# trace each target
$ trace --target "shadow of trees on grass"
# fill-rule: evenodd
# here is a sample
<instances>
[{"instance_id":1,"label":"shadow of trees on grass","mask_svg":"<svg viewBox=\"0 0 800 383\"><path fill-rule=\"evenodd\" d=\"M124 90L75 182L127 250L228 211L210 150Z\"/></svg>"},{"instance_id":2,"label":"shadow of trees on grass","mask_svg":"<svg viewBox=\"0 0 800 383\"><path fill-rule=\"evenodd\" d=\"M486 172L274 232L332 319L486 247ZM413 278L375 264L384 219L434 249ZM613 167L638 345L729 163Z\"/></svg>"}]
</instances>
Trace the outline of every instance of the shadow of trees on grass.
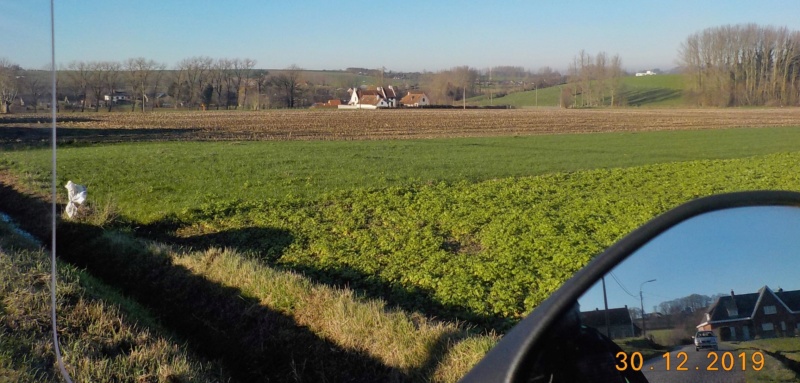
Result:
<instances>
[{"instance_id":1,"label":"shadow of trees on grass","mask_svg":"<svg viewBox=\"0 0 800 383\"><path fill-rule=\"evenodd\" d=\"M664 88L653 88L655 89L639 90L634 90L623 92L622 96L626 100L628 105L635 106L640 106L645 104L654 103L680 98L683 92L680 90Z\"/></svg>"},{"instance_id":2,"label":"shadow of trees on grass","mask_svg":"<svg viewBox=\"0 0 800 383\"><path fill-rule=\"evenodd\" d=\"M220 231L220 232L185 237L176 235L177 231L186 224L173 217L169 217L137 229L137 235L159 241L188 247L198 250L206 250L210 248L231 248L239 251L256 254L265 266L301 273L315 282L338 288L348 288L366 297L381 299L389 304L411 312L415 311L447 320L456 321L466 321L485 330L503 332L516 324L506 317L478 314L464 307L444 304L433 298L434 292L426 289L412 288L384 280L376 275L367 274L360 270L346 265L338 265L322 268L314 265L290 264L280 261L284 249L295 241L294 235L287 231L261 227L247 227Z\"/></svg>"},{"instance_id":3,"label":"shadow of trees on grass","mask_svg":"<svg viewBox=\"0 0 800 383\"><path fill-rule=\"evenodd\" d=\"M98 143L106 143L152 141L173 141L195 139L200 129L196 128L173 129L167 128L73 128L57 127L57 141L59 146L70 145L86 145ZM0 144L11 148L18 147L43 147L51 145L52 128L48 126L36 127L26 127L4 126L0 122Z\"/></svg>"}]
</instances>

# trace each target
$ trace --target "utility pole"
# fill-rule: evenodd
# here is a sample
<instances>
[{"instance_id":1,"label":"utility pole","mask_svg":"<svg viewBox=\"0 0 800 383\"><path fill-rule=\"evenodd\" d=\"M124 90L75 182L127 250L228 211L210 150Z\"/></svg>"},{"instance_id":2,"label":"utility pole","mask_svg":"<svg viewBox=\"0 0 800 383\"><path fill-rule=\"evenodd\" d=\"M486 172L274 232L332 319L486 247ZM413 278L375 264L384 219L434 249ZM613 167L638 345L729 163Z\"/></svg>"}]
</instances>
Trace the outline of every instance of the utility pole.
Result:
<instances>
[{"instance_id":1,"label":"utility pole","mask_svg":"<svg viewBox=\"0 0 800 383\"><path fill-rule=\"evenodd\" d=\"M610 339L611 338L610 333L610 323L608 311L608 307L606 289L605 280L604 276L600 279L602 280L603 295L604 301L605 315L606 336Z\"/></svg>"},{"instance_id":2,"label":"utility pole","mask_svg":"<svg viewBox=\"0 0 800 383\"><path fill-rule=\"evenodd\" d=\"M646 322L644 309L643 302L643 296L642 289L643 285L647 283L656 281L656 279L651 279L640 284L640 291L639 289L640 297L641 312L642 318L642 334L644 338L646 335Z\"/></svg>"}]
</instances>

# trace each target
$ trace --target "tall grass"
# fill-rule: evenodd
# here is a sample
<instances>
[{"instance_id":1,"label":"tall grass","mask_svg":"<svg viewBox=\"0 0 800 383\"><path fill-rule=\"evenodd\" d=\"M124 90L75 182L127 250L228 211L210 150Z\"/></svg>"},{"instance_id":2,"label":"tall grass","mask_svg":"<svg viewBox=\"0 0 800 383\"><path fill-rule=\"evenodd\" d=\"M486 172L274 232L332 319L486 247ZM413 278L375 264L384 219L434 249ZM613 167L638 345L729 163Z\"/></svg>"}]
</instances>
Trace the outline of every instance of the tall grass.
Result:
<instances>
[{"instance_id":1,"label":"tall grass","mask_svg":"<svg viewBox=\"0 0 800 383\"><path fill-rule=\"evenodd\" d=\"M497 337L492 335L479 335L460 325L433 320L417 313L412 313L388 307L382 300L363 298L350 289L332 287L312 282L297 273L278 270L265 266L259 261L229 249L212 248L200 253L174 253L175 263L220 284L237 287L247 296L255 298L263 305L291 316L302 326L306 326L320 336L331 340L343 348L369 354L386 365L400 370L408 378L415 381L454 381L464 375L496 342Z\"/></svg>"},{"instance_id":2,"label":"tall grass","mask_svg":"<svg viewBox=\"0 0 800 383\"><path fill-rule=\"evenodd\" d=\"M66 367L73 379L78 382L108 381L127 382L219 382L230 380L219 364L202 359L165 333L154 318L136 303L120 295L87 274L71 266L59 264L58 302L59 336ZM14 233L7 224L0 221L0 382L38 382L59 380L50 330L49 260L46 254L25 239Z\"/></svg>"}]
</instances>

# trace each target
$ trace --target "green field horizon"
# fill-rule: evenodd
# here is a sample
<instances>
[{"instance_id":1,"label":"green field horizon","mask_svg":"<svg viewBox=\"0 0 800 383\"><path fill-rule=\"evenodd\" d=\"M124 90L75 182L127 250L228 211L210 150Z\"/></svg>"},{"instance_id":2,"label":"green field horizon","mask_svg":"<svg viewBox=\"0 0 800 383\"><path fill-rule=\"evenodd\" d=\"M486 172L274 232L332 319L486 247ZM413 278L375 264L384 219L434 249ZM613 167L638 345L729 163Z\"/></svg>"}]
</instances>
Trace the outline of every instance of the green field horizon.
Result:
<instances>
[{"instance_id":1,"label":"green field horizon","mask_svg":"<svg viewBox=\"0 0 800 383\"><path fill-rule=\"evenodd\" d=\"M328 193L358 188L378 188L416 184L468 182L595 169L639 166L648 164L706 159L726 159L797 150L795 143L800 142L800 128L753 128L625 133L610 133L412 140L247 142L170 142L130 143L59 148L58 153L58 182L65 185L68 180L87 186L95 198L114 202L130 218L146 222L216 199L233 199L248 200L314 198ZM12 150L0 154L0 167L6 167L44 179L49 173L49 150Z\"/></svg>"}]
</instances>

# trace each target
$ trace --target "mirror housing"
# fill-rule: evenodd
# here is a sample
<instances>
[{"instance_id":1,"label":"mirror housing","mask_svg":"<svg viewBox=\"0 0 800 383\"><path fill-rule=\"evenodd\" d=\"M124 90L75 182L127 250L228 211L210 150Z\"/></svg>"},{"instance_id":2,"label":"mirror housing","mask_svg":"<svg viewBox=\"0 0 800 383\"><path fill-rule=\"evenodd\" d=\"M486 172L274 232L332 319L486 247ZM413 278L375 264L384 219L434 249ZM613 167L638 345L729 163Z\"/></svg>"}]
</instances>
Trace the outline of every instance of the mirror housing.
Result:
<instances>
[{"instance_id":1,"label":"mirror housing","mask_svg":"<svg viewBox=\"0 0 800 383\"><path fill-rule=\"evenodd\" d=\"M800 193L789 191L752 191L723 194L693 200L675 208L653 219L624 237L597 256L565 283L506 334L490 352L463 378L460 382L512 382L521 381L530 374L540 348L547 340L547 330L570 309L580 296L589 289L603 276L648 242L673 227L689 219L702 214L720 210L741 207L770 206L800 206Z\"/></svg>"}]
</instances>

